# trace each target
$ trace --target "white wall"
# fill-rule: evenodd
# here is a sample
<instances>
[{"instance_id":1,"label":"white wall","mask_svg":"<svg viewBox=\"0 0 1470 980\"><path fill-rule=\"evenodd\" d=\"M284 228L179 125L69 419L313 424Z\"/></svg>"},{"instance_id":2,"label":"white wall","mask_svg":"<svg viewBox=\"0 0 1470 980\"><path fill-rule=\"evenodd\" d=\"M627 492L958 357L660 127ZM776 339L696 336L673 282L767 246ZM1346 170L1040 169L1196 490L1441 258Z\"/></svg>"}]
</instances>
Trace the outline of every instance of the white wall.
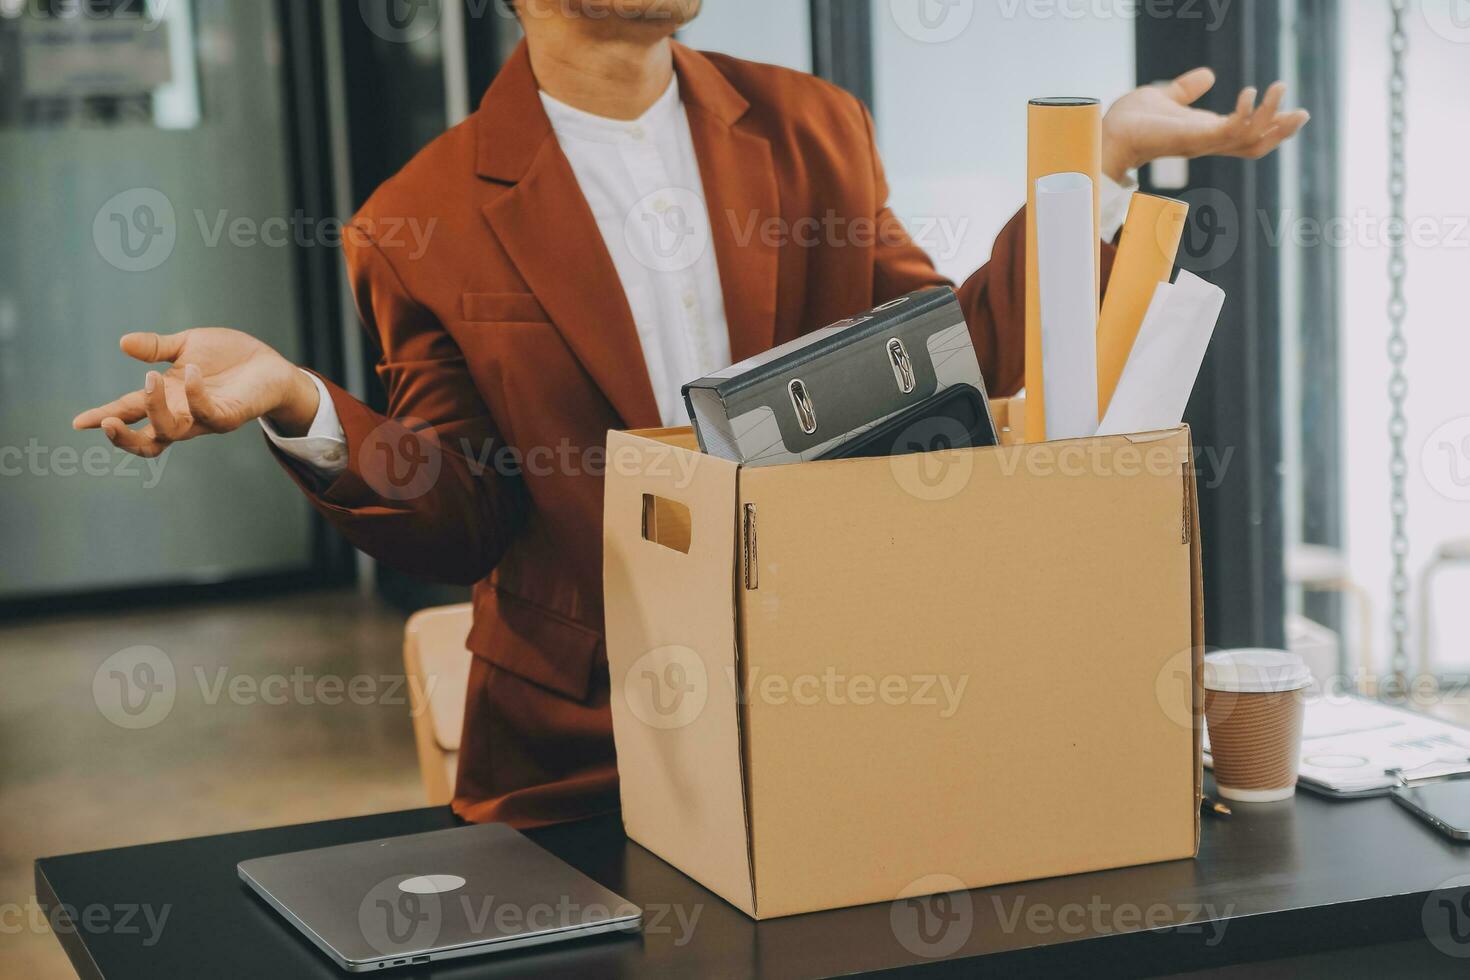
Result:
<instances>
[{"instance_id":1,"label":"white wall","mask_svg":"<svg viewBox=\"0 0 1470 980\"><path fill-rule=\"evenodd\" d=\"M1470 89L1470 18L1451 19L1457 0L1426 0L1408 7L1408 219L1426 239L1408 247L1408 431L1411 570L1415 575L1441 542L1470 534L1470 388L1470 226L1470 105L1463 94ZM1388 251L1380 228L1387 215L1388 4L1344 3L1342 208L1356 226L1342 252L1342 370L1346 536L1352 573L1373 595L1376 624L1374 641L1379 665L1387 665L1389 549L1386 320ZM1470 567L1445 574L1437 591L1437 643L1444 663L1470 667Z\"/></svg>"},{"instance_id":2,"label":"white wall","mask_svg":"<svg viewBox=\"0 0 1470 980\"><path fill-rule=\"evenodd\" d=\"M874 0L875 111L879 142L891 188L891 204L943 272L959 281L988 258L995 234L1025 200L1025 105L1032 97L1087 94L1109 102L1135 86L1134 21L1126 14L1129 4L1043 4L1007 0Z\"/></svg>"}]
</instances>

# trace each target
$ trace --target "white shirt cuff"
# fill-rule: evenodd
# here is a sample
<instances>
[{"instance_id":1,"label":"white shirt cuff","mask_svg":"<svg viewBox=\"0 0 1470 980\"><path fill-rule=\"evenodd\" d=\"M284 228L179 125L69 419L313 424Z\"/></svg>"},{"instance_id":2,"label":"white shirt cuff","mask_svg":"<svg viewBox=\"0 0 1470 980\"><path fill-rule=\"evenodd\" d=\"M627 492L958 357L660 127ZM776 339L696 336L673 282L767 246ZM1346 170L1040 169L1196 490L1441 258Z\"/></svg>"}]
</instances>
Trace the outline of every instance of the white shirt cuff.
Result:
<instances>
[{"instance_id":1,"label":"white shirt cuff","mask_svg":"<svg viewBox=\"0 0 1470 980\"><path fill-rule=\"evenodd\" d=\"M306 465L323 478L335 477L348 467L348 453L345 435L331 398L323 382L316 375L303 371L316 386L320 397L318 408L306 435L299 437L285 437L279 434L265 416L258 420L267 438L285 454Z\"/></svg>"},{"instance_id":2,"label":"white shirt cuff","mask_svg":"<svg viewBox=\"0 0 1470 980\"><path fill-rule=\"evenodd\" d=\"M1139 187L1135 171L1127 171L1121 183L1115 181L1105 174L1100 174L1099 199L1099 228L1102 240L1110 242L1114 239L1124 222L1132 195Z\"/></svg>"}]
</instances>

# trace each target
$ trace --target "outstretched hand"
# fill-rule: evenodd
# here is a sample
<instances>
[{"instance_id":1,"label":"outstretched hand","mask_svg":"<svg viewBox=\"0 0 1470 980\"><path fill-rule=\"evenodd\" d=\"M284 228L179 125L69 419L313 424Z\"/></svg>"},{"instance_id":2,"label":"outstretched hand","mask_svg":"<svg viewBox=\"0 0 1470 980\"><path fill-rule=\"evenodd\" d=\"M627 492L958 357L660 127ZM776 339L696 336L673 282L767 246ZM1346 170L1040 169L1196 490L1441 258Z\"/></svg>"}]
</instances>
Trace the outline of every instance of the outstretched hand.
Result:
<instances>
[{"instance_id":1,"label":"outstretched hand","mask_svg":"<svg viewBox=\"0 0 1470 980\"><path fill-rule=\"evenodd\" d=\"M1213 70L1201 66L1168 82L1142 86L1115 101L1102 121L1102 168L1113 180L1121 180L1126 171L1162 157L1194 157L1218 155L1257 159L1267 154L1296 133L1310 118L1304 109L1279 110L1285 91L1284 82L1273 82L1257 106L1255 86L1240 91L1233 113L1226 115L1191 107L1216 84Z\"/></svg>"},{"instance_id":2,"label":"outstretched hand","mask_svg":"<svg viewBox=\"0 0 1470 980\"><path fill-rule=\"evenodd\" d=\"M130 332L119 341L122 352L144 363L171 363L165 371L148 370L142 388L77 415L72 424L75 429L101 428L111 442L123 450L147 458L158 456L172 443L207 434L229 432L258 417L269 416L288 436L306 432L320 399L314 384L273 348L243 332L225 328L197 328L170 335ZM146 419L148 425L135 429L129 426Z\"/></svg>"}]
</instances>

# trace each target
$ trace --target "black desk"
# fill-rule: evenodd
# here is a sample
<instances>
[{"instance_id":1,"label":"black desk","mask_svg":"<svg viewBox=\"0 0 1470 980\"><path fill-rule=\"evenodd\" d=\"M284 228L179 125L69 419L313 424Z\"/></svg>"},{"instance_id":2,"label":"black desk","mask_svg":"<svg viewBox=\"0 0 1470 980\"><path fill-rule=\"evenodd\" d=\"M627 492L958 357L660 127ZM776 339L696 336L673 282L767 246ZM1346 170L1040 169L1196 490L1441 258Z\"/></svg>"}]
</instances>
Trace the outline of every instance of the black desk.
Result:
<instances>
[{"instance_id":1,"label":"black desk","mask_svg":"<svg viewBox=\"0 0 1470 980\"><path fill-rule=\"evenodd\" d=\"M598 938L494 957L380 971L386 976L475 978L512 976L803 977L920 969L928 975L1143 975L1212 968L1233 975L1311 975L1382 975L1387 964L1399 975L1470 975L1470 943L1470 876L1445 888L1447 880L1470 875L1470 846L1457 846L1385 799L1333 803L1300 792L1294 801L1238 811L1232 819L1206 819L1199 859L980 889L942 906L873 905L756 923L625 838L616 819L600 819L534 831L538 843L648 910L644 936ZM339 978L343 975L238 881L234 865L244 858L452 826L448 809L425 809L37 860L35 889L42 905L77 909L77 929L57 934L81 976L114 978L213 977ZM1224 969L1228 964L1304 956L1288 966ZM165 919L157 939L140 909ZM931 916L924 936L915 928L919 911ZM1191 923L1179 929L1149 929L1149 925Z\"/></svg>"}]
</instances>

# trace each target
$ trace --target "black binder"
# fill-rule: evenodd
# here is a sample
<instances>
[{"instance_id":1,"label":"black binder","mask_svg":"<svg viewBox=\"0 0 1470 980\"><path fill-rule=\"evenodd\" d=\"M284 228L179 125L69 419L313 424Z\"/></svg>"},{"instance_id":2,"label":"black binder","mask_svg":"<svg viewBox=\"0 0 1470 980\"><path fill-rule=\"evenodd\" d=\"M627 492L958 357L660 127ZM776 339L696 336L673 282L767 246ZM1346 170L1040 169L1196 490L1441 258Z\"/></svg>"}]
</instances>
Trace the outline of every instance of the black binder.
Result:
<instances>
[{"instance_id":1,"label":"black binder","mask_svg":"<svg viewBox=\"0 0 1470 980\"><path fill-rule=\"evenodd\" d=\"M829 459L891 456L958 448L974 448L997 445L998 439L986 396L972 385L961 384L950 387L854 438L830 450L818 458Z\"/></svg>"}]
</instances>

